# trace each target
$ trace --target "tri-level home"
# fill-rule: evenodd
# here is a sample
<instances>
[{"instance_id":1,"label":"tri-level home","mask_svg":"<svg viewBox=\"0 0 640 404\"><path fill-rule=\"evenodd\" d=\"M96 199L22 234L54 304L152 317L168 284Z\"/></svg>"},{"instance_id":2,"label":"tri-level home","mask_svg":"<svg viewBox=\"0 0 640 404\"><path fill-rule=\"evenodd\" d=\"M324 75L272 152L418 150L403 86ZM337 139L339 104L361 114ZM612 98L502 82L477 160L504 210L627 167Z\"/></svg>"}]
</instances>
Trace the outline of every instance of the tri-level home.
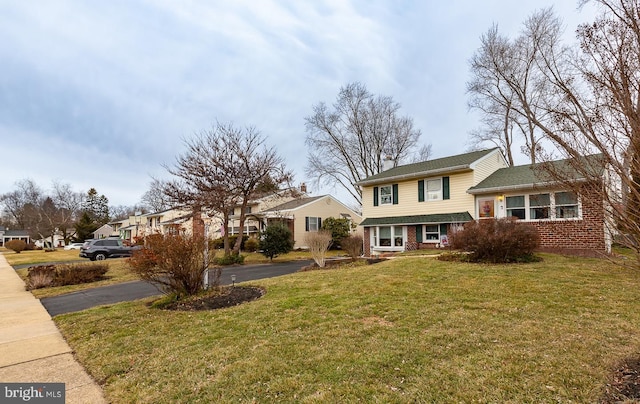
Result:
<instances>
[{"instance_id":1,"label":"tri-level home","mask_svg":"<svg viewBox=\"0 0 640 404\"><path fill-rule=\"evenodd\" d=\"M466 191L476 185L500 168L507 167L507 163L499 149L477 151L449 157L395 167L367 178L359 183L362 188L363 220L360 225L364 227L364 251L373 254L384 252L412 250L422 248L439 246L450 230L455 229L473 219L475 197Z\"/></svg>"},{"instance_id":2,"label":"tri-level home","mask_svg":"<svg viewBox=\"0 0 640 404\"><path fill-rule=\"evenodd\" d=\"M362 188L365 253L374 254L434 247L439 247L446 243L450 234L458 230L469 220L511 217L534 224L540 233L542 247L582 250L594 250L606 252L610 250L610 237L606 234L602 201L593 200L587 193L578 195L563 189L562 184L550 180L543 175L538 165L529 165L509 167L500 150L495 148L395 167L368 178L358 183Z\"/></svg>"}]
</instances>

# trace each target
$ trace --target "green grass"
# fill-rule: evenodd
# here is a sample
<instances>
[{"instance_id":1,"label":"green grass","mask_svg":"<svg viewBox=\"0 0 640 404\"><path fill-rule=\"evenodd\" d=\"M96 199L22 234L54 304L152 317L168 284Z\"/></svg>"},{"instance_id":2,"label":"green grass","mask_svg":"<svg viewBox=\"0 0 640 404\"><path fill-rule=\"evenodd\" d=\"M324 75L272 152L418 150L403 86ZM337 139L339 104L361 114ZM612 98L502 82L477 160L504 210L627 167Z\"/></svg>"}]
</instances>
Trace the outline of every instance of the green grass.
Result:
<instances>
[{"instance_id":1,"label":"green grass","mask_svg":"<svg viewBox=\"0 0 640 404\"><path fill-rule=\"evenodd\" d=\"M35 250L23 251L19 253L14 252L5 248L1 248L0 251L4 256L9 264L13 266L51 262L83 261L87 260L79 257L79 250L68 250L58 249L48 252L44 250Z\"/></svg>"},{"instance_id":2,"label":"green grass","mask_svg":"<svg viewBox=\"0 0 640 404\"><path fill-rule=\"evenodd\" d=\"M544 255L545 262L502 266L444 262L429 258L408 258L346 269L310 271L258 282L268 291L262 299L232 308L207 312L169 312L147 307L149 300L106 306L54 318L82 364L102 384L108 401L116 403L229 402L491 402L524 403L555 402L596 402L600 396L612 367L622 358L640 354L640 272L619 268L604 260Z\"/></svg>"},{"instance_id":3,"label":"green grass","mask_svg":"<svg viewBox=\"0 0 640 404\"><path fill-rule=\"evenodd\" d=\"M298 260L312 260L311 254L307 251L297 250L274 258L272 262L286 262ZM249 264L270 263L269 259L260 253L256 252L253 253L243 252L241 254L245 257L244 264ZM345 252L340 250L331 250L327 252L327 257L346 256ZM217 251L215 256L223 256L224 252L222 251Z\"/></svg>"}]
</instances>

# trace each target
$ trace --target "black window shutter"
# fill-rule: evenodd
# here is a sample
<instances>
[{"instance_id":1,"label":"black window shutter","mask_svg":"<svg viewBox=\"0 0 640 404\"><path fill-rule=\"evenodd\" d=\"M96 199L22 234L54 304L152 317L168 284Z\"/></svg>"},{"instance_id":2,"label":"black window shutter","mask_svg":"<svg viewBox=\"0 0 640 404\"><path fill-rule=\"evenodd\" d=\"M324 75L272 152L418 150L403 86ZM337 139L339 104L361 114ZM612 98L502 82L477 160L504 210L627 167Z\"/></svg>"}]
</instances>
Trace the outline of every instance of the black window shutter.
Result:
<instances>
[{"instance_id":1,"label":"black window shutter","mask_svg":"<svg viewBox=\"0 0 640 404\"><path fill-rule=\"evenodd\" d=\"M440 235L447 235L447 231L448 225L446 224L440 224Z\"/></svg>"},{"instance_id":2,"label":"black window shutter","mask_svg":"<svg viewBox=\"0 0 640 404\"><path fill-rule=\"evenodd\" d=\"M309 217L305 217L305 231L309 231Z\"/></svg>"},{"instance_id":3,"label":"black window shutter","mask_svg":"<svg viewBox=\"0 0 640 404\"><path fill-rule=\"evenodd\" d=\"M398 204L398 184L393 184L392 186L393 204Z\"/></svg>"},{"instance_id":4,"label":"black window shutter","mask_svg":"<svg viewBox=\"0 0 640 404\"><path fill-rule=\"evenodd\" d=\"M422 243L423 239L422 229L422 225L417 225L415 226L416 232L416 242L421 243Z\"/></svg>"},{"instance_id":5,"label":"black window shutter","mask_svg":"<svg viewBox=\"0 0 640 404\"><path fill-rule=\"evenodd\" d=\"M317 225L319 231L321 228L322 219L319 216L317 219Z\"/></svg>"},{"instance_id":6,"label":"black window shutter","mask_svg":"<svg viewBox=\"0 0 640 404\"><path fill-rule=\"evenodd\" d=\"M446 199L450 199L450 178L447 176L442 178L443 192L443 199L448 200Z\"/></svg>"},{"instance_id":7,"label":"black window shutter","mask_svg":"<svg viewBox=\"0 0 640 404\"><path fill-rule=\"evenodd\" d=\"M418 201L420 202L424 202L425 198L424 187L424 180L419 180L418 183Z\"/></svg>"},{"instance_id":8,"label":"black window shutter","mask_svg":"<svg viewBox=\"0 0 640 404\"><path fill-rule=\"evenodd\" d=\"M379 200L378 191L378 187L374 187L373 190L373 206L378 206Z\"/></svg>"}]
</instances>

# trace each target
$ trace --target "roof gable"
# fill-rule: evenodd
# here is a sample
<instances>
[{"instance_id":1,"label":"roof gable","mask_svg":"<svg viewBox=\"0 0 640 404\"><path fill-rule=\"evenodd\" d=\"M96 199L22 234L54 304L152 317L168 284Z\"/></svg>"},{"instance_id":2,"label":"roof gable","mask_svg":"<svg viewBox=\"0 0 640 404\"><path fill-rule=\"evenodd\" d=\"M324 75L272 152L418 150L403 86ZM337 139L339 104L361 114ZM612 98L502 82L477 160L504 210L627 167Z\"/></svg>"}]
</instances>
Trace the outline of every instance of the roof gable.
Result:
<instances>
[{"instance_id":1,"label":"roof gable","mask_svg":"<svg viewBox=\"0 0 640 404\"><path fill-rule=\"evenodd\" d=\"M472 169L472 164L494 152L499 152L499 148L493 148L484 150L477 151L431 160L399 166L366 178L358 183L358 185L371 185L396 180L416 178L439 174L451 173L461 171L466 171Z\"/></svg>"}]
</instances>

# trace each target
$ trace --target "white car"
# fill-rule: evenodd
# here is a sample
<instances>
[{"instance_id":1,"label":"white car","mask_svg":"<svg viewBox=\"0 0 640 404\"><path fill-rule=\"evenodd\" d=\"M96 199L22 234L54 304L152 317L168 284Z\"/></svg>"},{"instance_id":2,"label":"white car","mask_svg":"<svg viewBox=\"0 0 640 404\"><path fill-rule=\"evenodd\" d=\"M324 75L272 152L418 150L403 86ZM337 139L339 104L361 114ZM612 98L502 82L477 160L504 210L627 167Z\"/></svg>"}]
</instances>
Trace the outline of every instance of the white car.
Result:
<instances>
[{"instance_id":1,"label":"white car","mask_svg":"<svg viewBox=\"0 0 640 404\"><path fill-rule=\"evenodd\" d=\"M64 246L64 250L78 250L82 247L83 243L71 243L71 244Z\"/></svg>"}]
</instances>

